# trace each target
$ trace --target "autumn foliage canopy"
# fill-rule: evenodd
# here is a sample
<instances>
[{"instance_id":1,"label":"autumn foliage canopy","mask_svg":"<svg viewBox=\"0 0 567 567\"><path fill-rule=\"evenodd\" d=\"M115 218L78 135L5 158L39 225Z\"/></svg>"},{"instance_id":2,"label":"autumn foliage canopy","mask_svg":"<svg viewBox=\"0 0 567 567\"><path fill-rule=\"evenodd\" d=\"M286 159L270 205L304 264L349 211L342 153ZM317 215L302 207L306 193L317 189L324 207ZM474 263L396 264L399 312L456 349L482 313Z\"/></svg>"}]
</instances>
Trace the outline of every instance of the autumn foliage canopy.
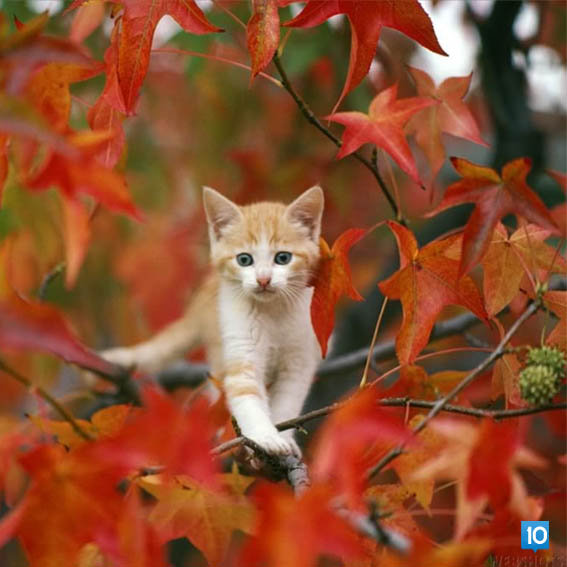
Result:
<instances>
[{"instance_id":1,"label":"autumn foliage canopy","mask_svg":"<svg viewBox=\"0 0 567 567\"><path fill-rule=\"evenodd\" d=\"M529 156L516 155L500 165L447 154L447 148L490 149L490 118L479 86L468 100L473 74L436 81L424 70L396 62L396 52L421 47L450 58L438 40L435 23L417 0L287 0L215 1L207 9L193 0L74 0L56 15L0 12L0 564L45 567L274 566L447 566L498 565L502 558L534 557L519 547L522 520L550 520L551 548L536 553L543 565L565 552L565 355L566 345L565 174L534 170ZM375 334L361 337L365 358L347 369L357 386L318 416L324 418L315 434L303 435L311 486L297 490L273 473L269 480L247 471L223 399L211 406L199 387L168 386L162 377L126 371L101 359L92 347L136 343L175 318L208 269L199 185L217 186L237 202L288 199L318 181L324 187L327 201L319 269L313 278L312 323L324 356L331 352L336 320L370 293L379 295L383 312L369 308ZM173 19L180 29L165 46L157 40L164 15ZM548 205L537 190L536 175L546 177L559 204ZM444 226L447 210L470 204L458 224ZM337 357L324 362L318 380L342 380L323 368ZM343 16L341 29L326 23L336 15Z\"/></svg>"}]
</instances>

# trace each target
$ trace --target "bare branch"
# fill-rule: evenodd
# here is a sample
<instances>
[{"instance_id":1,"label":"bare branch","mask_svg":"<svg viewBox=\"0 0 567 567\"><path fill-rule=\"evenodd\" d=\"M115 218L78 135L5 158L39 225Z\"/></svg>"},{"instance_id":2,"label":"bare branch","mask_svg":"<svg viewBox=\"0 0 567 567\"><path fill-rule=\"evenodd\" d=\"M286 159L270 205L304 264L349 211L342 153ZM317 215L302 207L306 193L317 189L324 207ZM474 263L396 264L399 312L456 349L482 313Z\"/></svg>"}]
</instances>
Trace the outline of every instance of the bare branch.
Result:
<instances>
[{"instance_id":1,"label":"bare branch","mask_svg":"<svg viewBox=\"0 0 567 567\"><path fill-rule=\"evenodd\" d=\"M300 110L307 120L320 131L338 147L342 147L342 141L326 127L321 122L315 115L309 106L301 96L295 89L290 82L286 72L282 65L278 50L273 57L273 61L280 75L283 86L289 93L292 97ZM389 191L378 169L377 164L369 160L357 151L351 154L351 155L360 162L372 173L385 197L390 205L397 221L406 226L406 224L395 201Z\"/></svg>"},{"instance_id":2,"label":"bare branch","mask_svg":"<svg viewBox=\"0 0 567 567\"><path fill-rule=\"evenodd\" d=\"M73 429L79 436L85 440L92 440L93 438L90 433L82 428L75 419L70 412L45 390L41 387L36 385L28 378L22 375L10 367L0 358L0 369L8 375L31 390L35 391L37 395L47 402Z\"/></svg>"}]
</instances>

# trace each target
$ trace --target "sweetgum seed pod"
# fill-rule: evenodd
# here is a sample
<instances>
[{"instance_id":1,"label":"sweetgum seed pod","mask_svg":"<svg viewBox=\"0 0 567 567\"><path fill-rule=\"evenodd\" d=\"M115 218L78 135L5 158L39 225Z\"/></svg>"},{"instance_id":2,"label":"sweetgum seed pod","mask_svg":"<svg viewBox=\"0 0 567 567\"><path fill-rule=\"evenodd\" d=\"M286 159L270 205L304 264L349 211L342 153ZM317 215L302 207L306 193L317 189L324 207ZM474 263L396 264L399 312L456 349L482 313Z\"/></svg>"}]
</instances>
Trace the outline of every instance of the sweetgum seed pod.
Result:
<instances>
[{"instance_id":1,"label":"sweetgum seed pod","mask_svg":"<svg viewBox=\"0 0 567 567\"><path fill-rule=\"evenodd\" d=\"M519 379L519 385L522 398L532 405L537 406L546 404L550 402L558 391L560 386L560 380L552 367L542 364L528 365L520 372Z\"/></svg>"}]
</instances>

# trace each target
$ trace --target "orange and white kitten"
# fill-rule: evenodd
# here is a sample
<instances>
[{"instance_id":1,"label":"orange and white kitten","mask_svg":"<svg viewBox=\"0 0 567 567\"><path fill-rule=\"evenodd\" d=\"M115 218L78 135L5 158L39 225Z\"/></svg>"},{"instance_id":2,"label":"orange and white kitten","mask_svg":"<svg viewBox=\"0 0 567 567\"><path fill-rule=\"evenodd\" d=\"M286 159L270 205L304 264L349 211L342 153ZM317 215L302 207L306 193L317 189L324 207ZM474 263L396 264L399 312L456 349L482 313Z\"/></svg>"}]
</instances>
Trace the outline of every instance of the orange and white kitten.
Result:
<instances>
[{"instance_id":1,"label":"orange and white kitten","mask_svg":"<svg viewBox=\"0 0 567 567\"><path fill-rule=\"evenodd\" d=\"M206 346L211 373L221 378L228 405L243 434L272 454L301 454L291 431L279 433L273 423L296 417L300 412L321 356L310 318L310 305L313 289L309 285L319 260L319 240L324 202L322 189L316 186L306 191L288 206L275 202L263 202L240 207L213 189L204 188L203 197L208 224L213 272L191 301L184 315L148 341L128 348L111 349L102 353L106 359L121 365L156 371L200 343Z\"/></svg>"}]
</instances>

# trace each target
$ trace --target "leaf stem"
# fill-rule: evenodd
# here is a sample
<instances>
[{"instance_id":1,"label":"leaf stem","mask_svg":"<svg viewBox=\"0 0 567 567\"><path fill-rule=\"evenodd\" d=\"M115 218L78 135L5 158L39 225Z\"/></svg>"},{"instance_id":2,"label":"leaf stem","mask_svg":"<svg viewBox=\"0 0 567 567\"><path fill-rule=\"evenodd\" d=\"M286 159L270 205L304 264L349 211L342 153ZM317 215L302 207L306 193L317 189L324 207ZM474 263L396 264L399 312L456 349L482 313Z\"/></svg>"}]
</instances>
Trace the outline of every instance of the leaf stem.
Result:
<instances>
[{"instance_id":1,"label":"leaf stem","mask_svg":"<svg viewBox=\"0 0 567 567\"><path fill-rule=\"evenodd\" d=\"M67 409L62 405L48 392L41 387L36 385L28 378L20 374L9 366L0 358L0 369L27 388L35 390L39 396L44 400L66 421L81 438L88 441L93 440L93 438L91 434L80 427L78 423Z\"/></svg>"},{"instance_id":2,"label":"leaf stem","mask_svg":"<svg viewBox=\"0 0 567 567\"><path fill-rule=\"evenodd\" d=\"M187 55L194 57L198 57L228 64L251 71L251 67L245 64L220 56L208 54L176 48L163 47L152 49L152 53L169 53ZM260 72L258 75L271 82L280 88L285 87L280 80L264 72Z\"/></svg>"},{"instance_id":3,"label":"leaf stem","mask_svg":"<svg viewBox=\"0 0 567 567\"><path fill-rule=\"evenodd\" d=\"M280 55L277 50L273 57L273 61L280 75L283 88L287 90L308 122L312 124L338 147L342 147L342 141L326 127L322 123L315 115L309 106L293 87L281 62ZM357 151L351 154L356 159L367 167L376 180L381 190L391 207L395 217L400 223L406 226L406 222L401 215L398 206L389 191L376 165L369 160Z\"/></svg>"}]
</instances>

